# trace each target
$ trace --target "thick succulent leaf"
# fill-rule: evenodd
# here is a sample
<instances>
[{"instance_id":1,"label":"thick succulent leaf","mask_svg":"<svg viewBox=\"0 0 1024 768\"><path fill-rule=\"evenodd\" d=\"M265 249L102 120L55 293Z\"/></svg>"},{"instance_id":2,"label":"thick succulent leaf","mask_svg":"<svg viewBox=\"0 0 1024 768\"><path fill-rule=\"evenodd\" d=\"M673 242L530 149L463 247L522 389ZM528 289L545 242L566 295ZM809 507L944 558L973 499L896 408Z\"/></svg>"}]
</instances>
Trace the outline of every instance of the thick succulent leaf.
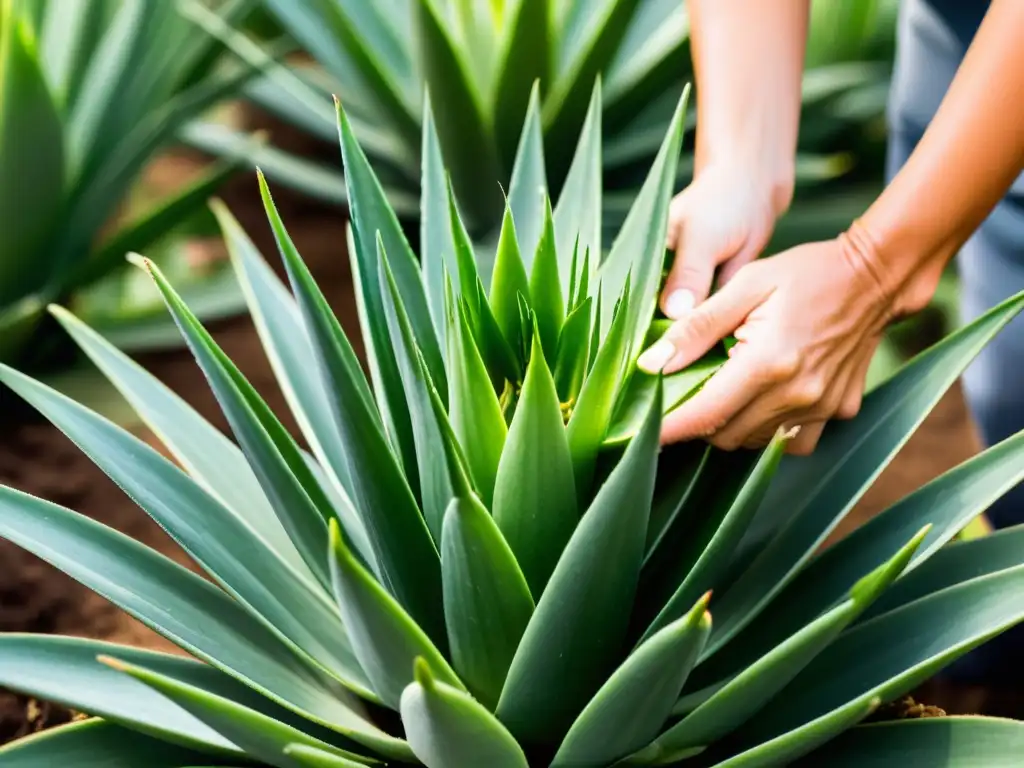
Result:
<instances>
[{"instance_id":1,"label":"thick succulent leaf","mask_svg":"<svg viewBox=\"0 0 1024 768\"><path fill-rule=\"evenodd\" d=\"M771 740L757 745L730 758L713 764L713 768L773 768L780 765L785 765L835 738L872 714L882 702L879 698L861 697L805 725L782 734Z\"/></svg>"},{"instance_id":2,"label":"thick succulent leaf","mask_svg":"<svg viewBox=\"0 0 1024 768\"><path fill-rule=\"evenodd\" d=\"M522 349L520 306L520 296L530 299L530 287L518 239L518 232L511 207L507 206L503 219L496 252L491 284L489 300L494 317L508 344L515 350Z\"/></svg>"},{"instance_id":3,"label":"thick succulent leaf","mask_svg":"<svg viewBox=\"0 0 1024 768\"><path fill-rule=\"evenodd\" d=\"M641 758L654 762L663 757L715 743L739 727L776 697L783 688L833 643L844 629L899 576L927 533L925 528L907 543L894 557L854 585L848 600L792 636L744 670L638 754Z\"/></svg>"},{"instance_id":4,"label":"thick succulent leaf","mask_svg":"<svg viewBox=\"0 0 1024 768\"><path fill-rule=\"evenodd\" d=\"M942 547L972 519L1024 478L1020 452L1024 446L1024 435L1017 435L976 456L906 497L812 559L794 580L772 601L772 606L740 634L719 656L711 658L706 666L716 668L719 675L743 667L766 649L814 618L841 598L846 585L882 562L916 529L929 524L932 528L908 567L908 573L868 611L868 616L925 595L980 573L967 574L952 567L951 551ZM996 570L1015 564L990 557L979 555L975 562ZM988 538L978 542L983 549L989 546ZM940 576L944 582L936 584L933 576Z\"/></svg>"},{"instance_id":5,"label":"thick succulent leaf","mask_svg":"<svg viewBox=\"0 0 1024 768\"><path fill-rule=\"evenodd\" d=\"M512 552L491 516L475 496L452 500L445 518L442 542L442 572L446 621L453 665L473 695L492 710L496 705L514 655L534 609L534 601L526 580Z\"/></svg>"},{"instance_id":6,"label":"thick succulent leaf","mask_svg":"<svg viewBox=\"0 0 1024 768\"><path fill-rule=\"evenodd\" d=\"M347 758L313 747L301 744L290 744L285 747L284 754L294 762L303 768L361 768L366 764L362 762L356 762Z\"/></svg>"},{"instance_id":7,"label":"thick succulent leaf","mask_svg":"<svg viewBox=\"0 0 1024 768\"><path fill-rule=\"evenodd\" d=\"M436 336L442 343L447 339L446 331L447 327L445 293L446 275L458 275L458 268L452 231L448 218L449 213L448 186L444 164L433 116L432 103L428 92L424 98L423 120L420 225L420 257L430 313L433 321Z\"/></svg>"},{"instance_id":8,"label":"thick succulent leaf","mask_svg":"<svg viewBox=\"0 0 1024 768\"><path fill-rule=\"evenodd\" d=\"M349 497L352 487L348 470L345 446L333 424L330 401L319 377L307 375L317 367L315 352L303 323L301 313L294 299L227 208L216 200L212 206L223 233L238 281L244 291L251 316L278 383L301 431L321 466L343 498L334 506L346 535L366 562L374 563L374 555L364 526ZM374 400L364 377L355 378L356 385L361 387L363 399L369 404ZM220 471L222 466L214 460L203 463Z\"/></svg>"},{"instance_id":9,"label":"thick succulent leaf","mask_svg":"<svg viewBox=\"0 0 1024 768\"><path fill-rule=\"evenodd\" d=\"M357 561L344 543L337 525L331 525L331 567L334 590L345 625L352 639L353 648L375 691L387 706L398 709L402 691L412 681L413 661L418 657L426 657L445 682L461 688L462 684L437 647L402 607Z\"/></svg>"},{"instance_id":10,"label":"thick succulent leaf","mask_svg":"<svg viewBox=\"0 0 1024 768\"><path fill-rule=\"evenodd\" d=\"M670 571L675 576L682 575L681 581L674 579L670 582L680 584L643 634L644 639L681 616L697 596L713 588L728 568L728 558L743 535L749 522L758 509L781 460L791 434L780 430L766 449L760 454L730 503L724 507L724 514L719 516L714 506L685 543L671 554L680 565L679 569ZM658 572L659 551L656 547L648 563Z\"/></svg>"},{"instance_id":11,"label":"thick succulent leaf","mask_svg":"<svg viewBox=\"0 0 1024 768\"><path fill-rule=\"evenodd\" d=\"M552 366L556 358L558 341L565 315L565 305L559 280L553 217L549 199L545 197L543 201L544 207L543 229L531 267L530 280L530 292L531 308L534 312L545 357Z\"/></svg>"},{"instance_id":12,"label":"thick succulent leaf","mask_svg":"<svg viewBox=\"0 0 1024 768\"><path fill-rule=\"evenodd\" d=\"M696 603L685 616L668 625L635 650L602 687L576 721L563 741L552 764L553 768L594 766L601 768L643 746L655 737L668 718L671 710L710 633L711 615L706 611L710 593Z\"/></svg>"},{"instance_id":13,"label":"thick succulent leaf","mask_svg":"<svg viewBox=\"0 0 1024 768\"><path fill-rule=\"evenodd\" d=\"M911 563L911 570L892 587L865 615L861 621L867 621L957 584L1014 567L1022 562L1021 554L1024 550L1024 527L1018 526L997 531L980 538L956 542L939 550L930 559L916 567Z\"/></svg>"},{"instance_id":14,"label":"thick succulent leaf","mask_svg":"<svg viewBox=\"0 0 1024 768\"><path fill-rule=\"evenodd\" d=\"M0 218L4 223L4 234L0 241L0 307L13 302L29 292L40 288L46 282L52 257L48 251L40 249L51 236L55 218L63 205L64 167L64 141L61 117L48 87L31 27L15 14L9 1L0 5Z\"/></svg>"},{"instance_id":15,"label":"thick succulent leaf","mask_svg":"<svg viewBox=\"0 0 1024 768\"><path fill-rule=\"evenodd\" d=\"M457 477L464 470L445 447L445 436L451 425L438 422L444 411L435 411L433 405L434 389L415 341L409 318L402 305L396 282L389 266L382 240L378 238L380 281L385 287L384 306L393 343L393 353L398 361L412 422L421 486L422 512L435 543L439 545L445 513L458 485L466 481Z\"/></svg>"},{"instance_id":16,"label":"thick succulent leaf","mask_svg":"<svg viewBox=\"0 0 1024 768\"><path fill-rule=\"evenodd\" d=\"M629 280L627 279L620 302L616 305L612 323L597 353L568 423L566 432L574 467L578 497L585 498L592 484L597 457L611 421L622 373L627 346L627 327L630 299ZM601 297L599 293L595 332L594 345L601 322Z\"/></svg>"},{"instance_id":17,"label":"thick succulent leaf","mask_svg":"<svg viewBox=\"0 0 1024 768\"><path fill-rule=\"evenodd\" d=\"M493 117L496 140L505 166L511 165L519 127L532 99L531 89L547 85L551 74L554 42L551 26L551 0L511 0L506 5L504 26L499 55L499 67L493 95ZM539 102L537 102L537 116L539 124ZM524 243L531 243L524 237Z\"/></svg>"},{"instance_id":18,"label":"thick succulent leaf","mask_svg":"<svg viewBox=\"0 0 1024 768\"><path fill-rule=\"evenodd\" d=\"M603 254L601 237L603 173L601 156L602 136L602 100L601 83L599 78L595 83L591 100L572 162L554 210L554 216L560 280L562 287L569 287L571 280L571 258L575 243L581 253L590 254L588 279L593 278ZM589 281L596 289L596 280Z\"/></svg>"},{"instance_id":19,"label":"thick succulent leaf","mask_svg":"<svg viewBox=\"0 0 1024 768\"><path fill-rule=\"evenodd\" d=\"M441 147L458 196L474 228L487 225L497 220L501 210L501 195L498 183L502 178L500 160L494 139L494 127L487 116L483 98L472 76L465 52L458 43L438 6L437 0L415 0L412 5L416 43L420 52L422 71L433 101L446 107L435 112L434 116Z\"/></svg>"},{"instance_id":20,"label":"thick succulent leaf","mask_svg":"<svg viewBox=\"0 0 1024 768\"><path fill-rule=\"evenodd\" d=\"M714 449L700 441L691 441L663 447L659 458L659 470L658 477L660 484L656 489L648 527L647 560L651 557L652 552L660 546L663 539L673 528L683 510L689 508L690 500Z\"/></svg>"},{"instance_id":21,"label":"thick succulent leaf","mask_svg":"<svg viewBox=\"0 0 1024 768\"><path fill-rule=\"evenodd\" d=\"M265 201L295 294L302 311L307 331L313 341L325 390L332 395L332 416L346 448L353 500L362 519L375 555L376 573L384 586L413 616L435 640L444 640L443 618L440 606L440 566L438 554L409 485L381 429L377 415L365 398L358 360L339 323L297 252L278 216L264 184ZM407 423L409 418L404 389L399 394ZM387 341L389 362L397 368L389 337Z\"/></svg>"},{"instance_id":22,"label":"thick succulent leaf","mask_svg":"<svg viewBox=\"0 0 1024 768\"><path fill-rule=\"evenodd\" d=\"M415 478L415 451L399 373L390 353L390 341L383 306L383 287L378 281L376 244L377 232L382 236L405 305L417 335L417 343L423 352L436 385L441 392L447 391L439 343L434 333L419 267L397 219L387 200L379 182L354 136L345 112L338 102L338 128L349 195L350 215L355 246L350 258L358 283L362 325L370 369L384 420L408 476Z\"/></svg>"},{"instance_id":23,"label":"thick succulent leaf","mask_svg":"<svg viewBox=\"0 0 1024 768\"><path fill-rule=\"evenodd\" d=\"M839 736L798 764L804 768L827 765L831 768L889 768L894 765L913 766L942 766L949 768L1016 768L1024 751L1024 723L1012 720L974 716L929 718L870 724L854 728Z\"/></svg>"},{"instance_id":24,"label":"thick succulent leaf","mask_svg":"<svg viewBox=\"0 0 1024 768\"><path fill-rule=\"evenodd\" d=\"M599 272L606 303L610 303L623 289L627 278L631 279L632 291L626 328L628 356L632 360L639 351L655 308L665 254L665 230L681 145L684 119L689 93L689 87L683 92L660 150L609 254Z\"/></svg>"},{"instance_id":25,"label":"thick succulent leaf","mask_svg":"<svg viewBox=\"0 0 1024 768\"><path fill-rule=\"evenodd\" d=\"M469 312L467 316L481 355L493 380L498 381L503 377L511 381L520 381L523 370L519 360L506 340L487 300L478 268L477 256L471 238L460 214L453 186L448 186L449 217L457 264L458 286L457 296Z\"/></svg>"},{"instance_id":26,"label":"thick succulent leaf","mask_svg":"<svg viewBox=\"0 0 1024 768\"><path fill-rule=\"evenodd\" d=\"M516 223L516 231L527 271L531 266L540 241L545 223L545 203L548 193L545 163L543 132L540 117L540 81L534 81L529 96L529 108L526 112L525 123L521 118L508 125L516 127L523 125L510 183L508 203ZM513 0L520 5L538 5L537 0Z\"/></svg>"},{"instance_id":27,"label":"thick succulent leaf","mask_svg":"<svg viewBox=\"0 0 1024 768\"><path fill-rule=\"evenodd\" d=\"M139 439L64 396L23 375L0 366L0 380L46 416L78 446L224 588L281 639L357 691L368 692L368 683L350 649L343 627L327 596L312 588L280 559L244 520L196 485L177 467ZM276 574L272 581L264 578L269 567Z\"/></svg>"},{"instance_id":28,"label":"thick succulent leaf","mask_svg":"<svg viewBox=\"0 0 1024 768\"><path fill-rule=\"evenodd\" d=\"M759 740L769 738L822 716L848 702L871 696L889 702L908 692L953 660L1024 619L1024 564L964 582L867 621L845 633L809 665L782 693L787 706L763 711L749 726L749 738ZM931 631L921 632L920 627L929 627Z\"/></svg>"},{"instance_id":29,"label":"thick succulent leaf","mask_svg":"<svg viewBox=\"0 0 1024 768\"><path fill-rule=\"evenodd\" d=\"M621 393L614 417L604 441L606 447L624 444L635 435L644 418L657 385L657 377L637 369L631 376L625 390ZM665 413L670 413L697 392L710 377L721 368L727 358L721 350L716 349L681 371L663 377Z\"/></svg>"},{"instance_id":30,"label":"thick succulent leaf","mask_svg":"<svg viewBox=\"0 0 1024 768\"><path fill-rule=\"evenodd\" d=\"M736 554L736 562L753 562L724 595L717 608L718 622L708 647L708 654L715 652L753 620L790 581L881 472L944 393L987 342L1024 307L1024 296L1016 296L1001 304L925 352L865 398L860 415L854 420L829 424L814 455L783 464L762 506L769 514L755 518L752 527L764 526L750 535L754 542L777 526L778 531L756 556L741 547ZM784 515L790 516L783 526L778 525ZM800 500L794 509L793 499Z\"/></svg>"},{"instance_id":31,"label":"thick succulent leaf","mask_svg":"<svg viewBox=\"0 0 1024 768\"><path fill-rule=\"evenodd\" d=\"M325 554L322 550L327 518L333 517L333 508L305 464L295 442L251 385L198 321L154 264L143 260L142 265L149 272L197 362L202 369L231 427L271 504L306 563L322 583L327 583Z\"/></svg>"},{"instance_id":32,"label":"thick succulent leaf","mask_svg":"<svg viewBox=\"0 0 1024 768\"><path fill-rule=\"evenodd\" d=\"M574 404L583 384L586 374L590 348L590 339L593 321L592 310L593 298L588 297L568 315L559 336L558 347L554 369L554 376L559 399L564 403Z\"/></svg>"},{"instance_id":33,"label":"thick succulent leaf","mask_svg":"<svg viewBox=\"0 0 1024 768\"><path fill-rule=\"evenodd\" d=\"M131 663L151 665L155 669L171 675L230 682L231 687L245 688L208 665L182 657L72 637L4 633L0 638L0 684L6 689L62 705L77 712L84 712L151 735L168 743L228 757L243 754L235 744L170 701L97 661L97 656L118 653Z\"/></svg>"},{"instance_id":34,"label":"thick succulent leaf","mask_svg":"<svg viewBox=\"0 0 1024 768\"><path fill-rule=\"evenodd\" d=\"M79 85L96 46L112 15L113 8L111 2L96 2L92 0L74 0L62 4L62 13L55 12L53 2L44 12L40 38L41 61L46 71L47 79L55 93L59 94L66 110L74 105ZM42 6L44 1L35 4Z\"/></svg>"},{"instance_id":35,"label":"thick succulent leaf","mask_svg":"<svg viewBox=\"0 0 1024 768\"><path fill-rule=\"evenodd\" d=\"M261 623L212 583L126 536L73 511L0 486L0 536L47 561L188 652L247 685L282 706L385 754L398 758L409 753L404 743L378 730L356 712L360 704L329 676L304 663Z\"/></svg>"},{"instance_id":36,"label":"thick succulent leaf","mask_svg":"<svg viewBox=\"0 0 1024 768\"><path fill-rule=\"evenodd\" d=\"M579 521L572 462L554 381L545 361L538 333L534 333L533 347L525 381L499 462L495 485L493 509L494 519L515 556L535 598L540 597Z\"/></svg>"},{"instance_id":37,"label":"thick succulent leaf","mask_svg":"<svg viewBox=\"0 0 1024 768\"><path fill-rule=\"evenodd\" d=\"M78 768L138 768L141 764L151 768L197 768L210 760L210 756L197 751L169 744L147 735L132 731L101 720L92 719L49 729L29 737L12 742L0 748L0 760L6 768L38 768L42 766L74 766Z\"/></svg>"},{"instance_id":38,"label":"thick succulent leaf","mask_svg":"<svg viewBox=\"0 0 1024 768\"><path fill-rule=\"evenodd\" d=\"M265 496L251 468L238 447L163 383L63 308L51 307L51 312L81 349L117 389L176 460L200 486L247 523L260 538L314 587L320 585L298 552Z\"/></svg>"},{"instance_id":39,"label":"thick succulent leaf","mask_svg":"<svg viewBox=\"0 0 1024 768\"><path fill-rule=\"evenodd\" d=\"M564 552L528 626L514 659L497 710L498 716L524 744L549 743L562 737L602 684L620 651L627 630L629 610L634 600L645 544L657 459L661 401L656 397L647 421L587 510ZM549 695L552 690L560 691L558 697Z\"/></svg>"},{"instance_id":40,"label":"thick succulent leaf","mask_svg":"<svg viewBox=\"0 0 1024 768\"><path fill-rule=\"evenodd\" d=\"M295 764L284 754L284 748L292 743L301 743L366 764L376 762L354 753L340 749L308 735L293 727L233 701L153 670L113 657L100 657L102 662L150 687L235 744L246 754L279 768L294 768Z\"/></svg>"},{"instance_id":41,"label":"thick succulent leaf","mask_svg":"<svg viewBox=\"0 0 1024 768\"><path fill-rule=\"evenodd\" d=\"M474 486L487 507L492 505L497 474L508 430L502 411L483 360L473 338L469 323L461 306L454 306L449 313L448 328L450 390L449 411L452 427L459 443L463 447Z\"/></svg>"},{"instance_id":42,"label":"thick succulent leaf","mask_svg":"<svg viewBox=\"0 0 1024 768\"><path fill-rule=\"evenodd\" d=\"M503 725L486 709L465 693L436 678L431 666L422 658L415 661L415 681L406 688L401 697L401 712L408 739L416 755L427 768L447 768L451 766L487 766L491 768L528 768L528 763L522 750Z\"/></svg>"}]
</instances>

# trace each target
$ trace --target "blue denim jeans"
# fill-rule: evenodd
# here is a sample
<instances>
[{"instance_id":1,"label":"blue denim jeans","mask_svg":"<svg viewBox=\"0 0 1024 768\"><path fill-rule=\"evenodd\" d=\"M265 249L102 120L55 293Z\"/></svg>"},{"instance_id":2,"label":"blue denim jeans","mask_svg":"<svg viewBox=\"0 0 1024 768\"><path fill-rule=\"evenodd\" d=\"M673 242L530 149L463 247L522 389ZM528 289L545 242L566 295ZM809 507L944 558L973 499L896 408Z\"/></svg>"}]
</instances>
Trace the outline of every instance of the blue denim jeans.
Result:
<instances>
[{"instance_id":1,"label":"blue denim jeans","mask_svg":"<svg viewBox=\"0 0 1024 768\"><path fill-rule=\"evenodd\" d=\"M889 105L889 148L887 173L891 179L908 158L940 104L988 6L987 0L903 0L900 14L896 63ZM957 263L961 284L961 312L963 321L970 321L1003 300L1024 290L1024 174L961 250ZM1024 429L1024 316L1019 316L997 336L966 371L963 381L968 406L987 446L994 444ZM1006 679L1010 670L1024 667L1018 660L1024 657L1024 629L1018 628L966 657L948 670L949 677L972 682L996 684L1021 684ZM990 521L998 528L1024 523L1024 483L1007 494L987 511ZM951 166L949 183L956 184L956 174L971 171Z\"/></svg>"}]
</instances>

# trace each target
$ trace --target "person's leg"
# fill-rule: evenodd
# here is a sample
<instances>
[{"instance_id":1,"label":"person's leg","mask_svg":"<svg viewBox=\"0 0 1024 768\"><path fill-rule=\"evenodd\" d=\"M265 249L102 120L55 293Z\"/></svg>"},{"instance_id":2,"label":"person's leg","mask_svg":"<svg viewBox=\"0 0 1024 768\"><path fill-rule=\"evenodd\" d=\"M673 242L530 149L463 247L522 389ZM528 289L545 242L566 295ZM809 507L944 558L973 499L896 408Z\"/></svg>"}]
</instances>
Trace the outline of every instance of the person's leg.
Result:
<instances>
[{"instance_id":1,"label":"person's leg","mask_svg":"<svg viewBox=\"0 0 1024 768\"><path fill-rule=\"evenodd\" d=\"M890 138L887 174L891 179L908 158L935 113L977 28L976 20L950 16L936 0L905 0L901 13L896 66L889 108ZM959 253L959 262L962 318L969 321L1024 288L1024 193L1019 182ZM1024 428L1024 315L1011 323L981 354L963 377L966 399L987 447ZM1024 653L1024 628L1018 628L979 648L945 670L941 677L953 682L1002 687L1021 684L1019 679L1010 679L1010 671L1024 666L1005 661ZM988 510L989 519L997 528L1024 522L1024 486L1018 486ZM974 8L984 12L980 2ZM969 4L959 3L961 11Z\"/></svg>"}]
</instances>

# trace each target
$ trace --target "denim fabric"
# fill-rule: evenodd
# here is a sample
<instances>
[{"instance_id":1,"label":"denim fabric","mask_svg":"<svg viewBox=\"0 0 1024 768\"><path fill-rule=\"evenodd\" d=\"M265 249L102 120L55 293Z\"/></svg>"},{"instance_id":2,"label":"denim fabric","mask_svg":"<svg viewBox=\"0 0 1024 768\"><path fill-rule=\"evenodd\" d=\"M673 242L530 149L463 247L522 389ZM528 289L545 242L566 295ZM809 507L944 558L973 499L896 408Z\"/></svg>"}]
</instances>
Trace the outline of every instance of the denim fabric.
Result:
<instances>
[{"instance_id":1,"label":"denim fabric","mask_svg":"<svg viewBox=\"0 0 1024 768\"><path fill-rule=\"evenodd\" d=\"M896 64L889 106L890 139L887 174L891 178L906 161L934 115L989 5L980 0L904 0L900 13ZM1024 174L958 254L958 267L961 278L961 313L964 321L972 320L1004 299L1024 290ZM969 368L964 377L966 400L987 445L991 445L1024 429L1024 315L1006 327ZM1011 670L1024 668L1017 660L1024 655L1024 629L1018 628L967 656L947 671L952 679L997 685L1021 685L1022 672L1012 681ZM998 528L1024 523L1024 484L1011 491L987 511L991 521ZM951 169L949 183L956 183L955 172L970 173L970 169ZM1006 663L1012 653L1014 663Z\"/></svg>"}]
</instances>

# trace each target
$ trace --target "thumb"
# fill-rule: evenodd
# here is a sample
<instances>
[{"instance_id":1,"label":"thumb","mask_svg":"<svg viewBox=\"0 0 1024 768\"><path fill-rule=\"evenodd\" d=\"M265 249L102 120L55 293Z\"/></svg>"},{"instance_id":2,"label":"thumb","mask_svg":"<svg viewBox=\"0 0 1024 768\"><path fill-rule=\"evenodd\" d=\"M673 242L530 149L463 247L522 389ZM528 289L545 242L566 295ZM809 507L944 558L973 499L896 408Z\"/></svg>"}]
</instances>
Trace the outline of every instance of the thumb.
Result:
<instances>
[{"instance_id":1,"label":"thumb","mask_svg":"<svg viewBox=\"0 0 1024 768\"><path fill-rule=\"evenodd\" d=\"M649 373L662 372L668 374L684 368L700 358L743 323L749 313L763 300L765 292L759 284L751 280L735 279L672 325L660 339L640 356L637 363L640 368Z\"/></svg>"},{"instance_id":2,"label":"thumb","mask_svg":"<svg viewBox=\"0 0 1024 768\"><path fill-rule=\"evenodd\" d=\"M661 297L661 307L666 316L677 321L706 299L711 291L717 265L732 256L732 250L727 243L719 242L719 238L708 232L705 225L691 223L683 219L680 225L676 240L676 254Z\"/></svg>"}]
</instances>

